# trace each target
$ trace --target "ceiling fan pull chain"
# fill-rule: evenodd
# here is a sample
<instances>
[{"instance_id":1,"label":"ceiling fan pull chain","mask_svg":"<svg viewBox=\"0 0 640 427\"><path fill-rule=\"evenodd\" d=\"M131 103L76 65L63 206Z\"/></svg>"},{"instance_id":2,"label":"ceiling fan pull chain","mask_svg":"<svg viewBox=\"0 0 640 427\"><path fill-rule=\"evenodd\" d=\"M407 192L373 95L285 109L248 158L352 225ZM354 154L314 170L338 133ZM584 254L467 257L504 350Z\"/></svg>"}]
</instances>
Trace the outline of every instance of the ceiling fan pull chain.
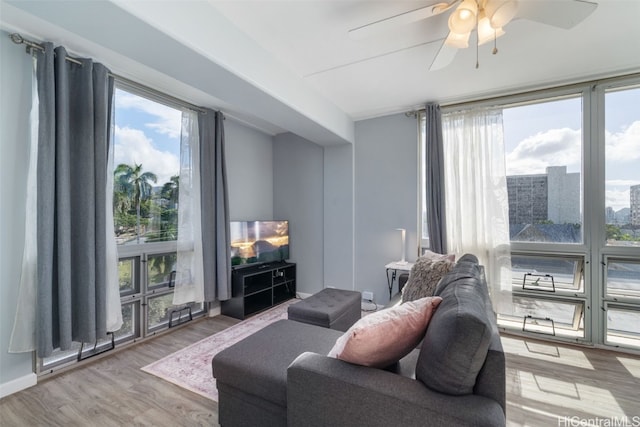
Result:
<instances>
[{"instance_id":1,"label":"ceiling fan pull chain","mask_svg":"<svg viewBox=\"0 0 640 427\"><path fill-rule=\"evenodd\" d=\"M494 29L494 47L492 53L494 55L498 53L497 44L497 30Z\"/></svg>"},{"instance_id":2,"label":"ceiling fan pull chain","mask_svg":"<svg viewBox=\"0 0 640 427\"><path fill-rule=\"evenodd\" d=\"M479 17L478 19L479 13L477 13L476 16L476 67L474 68L478 69L479 67L479 40L478 23Z\"/></svg>"}]
</instances>

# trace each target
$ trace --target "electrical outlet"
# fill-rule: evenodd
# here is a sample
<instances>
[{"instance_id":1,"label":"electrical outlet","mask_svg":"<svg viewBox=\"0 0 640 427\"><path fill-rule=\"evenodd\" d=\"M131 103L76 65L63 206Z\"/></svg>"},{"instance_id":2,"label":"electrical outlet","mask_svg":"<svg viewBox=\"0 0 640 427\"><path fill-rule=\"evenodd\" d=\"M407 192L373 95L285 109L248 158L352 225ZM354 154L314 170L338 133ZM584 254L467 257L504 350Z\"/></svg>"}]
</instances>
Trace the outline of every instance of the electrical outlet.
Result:
<instances>
[{"instance_id":1,"label":"electrical outlet","mask_svg":"<svg viewBox=\"0 0 640 427\"><path fill-rule=\"evenodd\" d=\"M373 302L374 298L374 296L373 292L369 291L363 291L362 295L362 299L366 301L370 301Z\"/></svg>"}]
</instances>

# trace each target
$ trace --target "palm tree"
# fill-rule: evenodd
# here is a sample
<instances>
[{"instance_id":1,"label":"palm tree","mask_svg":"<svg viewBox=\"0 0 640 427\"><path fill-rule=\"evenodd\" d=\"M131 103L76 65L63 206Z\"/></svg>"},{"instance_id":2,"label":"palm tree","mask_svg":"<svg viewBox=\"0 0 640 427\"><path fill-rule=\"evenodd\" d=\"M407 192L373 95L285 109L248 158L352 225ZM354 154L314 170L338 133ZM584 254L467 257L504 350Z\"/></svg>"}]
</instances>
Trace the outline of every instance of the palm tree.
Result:
<instances>
[{"instance_id":1,"label":"palm tree","mask_svg":"<svg viewBox=\"0 0 640 427\"><path fill-rule=\"evenodd\" d=\"M178 202L179 182L179 175L175 175L170 178L170 181L166 182L163 186L161 192L161 196L169 202L174 208Z\"/></svg>"},{"instance_id":2,"label":"palm tree","mask_svg":"<svg viewBox=\"0 0 640 427\"><path fill-rule=\"evenodd\" d=\"M133 201L136 207L136 228L137 244L140 240L140 207L143 200L150 198L152 190L152 186L150 182L157 183L157 176L151 172L142 172L142 165L134 163L133 167L126 164L119 164L115 170L114 175L114 186L118 192L122 192L128 195Z\"/></svg>"}]
</instances>

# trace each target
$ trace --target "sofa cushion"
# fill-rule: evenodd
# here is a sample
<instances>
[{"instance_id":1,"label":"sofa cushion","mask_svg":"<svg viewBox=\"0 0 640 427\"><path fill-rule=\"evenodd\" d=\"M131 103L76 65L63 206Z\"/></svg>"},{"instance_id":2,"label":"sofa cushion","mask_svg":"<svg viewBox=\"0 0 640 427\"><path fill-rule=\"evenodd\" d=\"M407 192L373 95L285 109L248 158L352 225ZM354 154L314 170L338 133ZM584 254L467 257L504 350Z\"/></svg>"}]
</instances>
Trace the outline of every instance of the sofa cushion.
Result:
<instances>
[{"instance_id":1,"label":"sofa cushion","mask_svg":"<svg viewBox=\"0 0 640 427\"><path fill-rule=\"evenodd\" d=\"M334 357L355 364L380 368L389 366L408 354L422 339L432 314L442 300L440 297L427 297L373 313L359 320L343 335L338 339L329 353L329 357Z\"/></svg>"},{"instance_id":2,"label":"sofa cushion","mask_svg":"<svg viewBox=\"0 0 640 427\"><path fill-rule=\"evenodd\" d=\"M433 390L452 395L472 394L479 371L484 364L493 330L491 321L488 317L482 293L483 281L478 277L463 274L442 288L440 295L443 300L432 318L424 338L416 368L416 378ZM457 271L452 273L456 276Z\"/></svg>"},{"instance_id":3,"label":"sofa cushion","mask_svg":"<svg viewBox=\"0 0 640 427\"><path fill-rule=\"evenodd\" d=\"M434 295L434 291L438 283L443 276L453 269L455 264L451 260L446 258L437 260L421 257L416 262L413 266L408 281L402 290L402 300L403 302L416 300L422 298Z\"/></svg>"}]
</instances>

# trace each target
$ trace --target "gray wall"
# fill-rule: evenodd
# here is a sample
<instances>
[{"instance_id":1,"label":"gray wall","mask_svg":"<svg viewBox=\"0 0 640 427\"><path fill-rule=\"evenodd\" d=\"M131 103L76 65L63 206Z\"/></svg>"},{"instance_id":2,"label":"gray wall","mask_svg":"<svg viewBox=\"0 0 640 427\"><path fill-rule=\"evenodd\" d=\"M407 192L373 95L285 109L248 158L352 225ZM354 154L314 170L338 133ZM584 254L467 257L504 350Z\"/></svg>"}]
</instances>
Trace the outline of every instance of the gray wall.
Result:
<instances>
[{"instance_id":1,"label":"gray wall","mask_svg":"<svg viewBox=\"0 0 640 427\"><path fill-rule=\"evenodd\" d=\"M273 219L273 137L227 118L224 123L229 199L230 220L252 220Z\"/></svg>"},{"instance_id":2,"label":"gray wall","mask_svg":"<svg viewBox=\"0 0 640 427\"><path fill-rule=\"evenodd\" d=\"M291 133L278 135L274 138L273 161L273 204L274 218L289 220L290 234L291 260L297 263L297 291L301 293L312 294L323 288L323 164L323 148Z\"/></svg>"},{"instance_id":3,"label":"gray wall","mask_svg":"<svg viewBox=\"0 0 640 427\"><path fill-rule=\"evenodd\" d=\"M407 229L406 260L415 261L417 254L418 186L418 137L416 120L400 114L356 122L355 163L355 241L356 289L361 291L368 290L373 291L375 301L380 304L387 304L389 296L384 266L389 262L401 260L401 243L400 232L395 228L403 228ZM398 291L396 282L394 293Z\"/></svg>"},{"instance_id":4,"label":"gray wall","mask_svg":"<svg viewBox=\"0 0 640 427\"><path fill-rule=\"evenodd\" d=\"M354 289L354 269L353 188L353 145L340 145L342 146L324 147L324 285L342 289Z\"/></svg>"},{"instance_id":5,"label":"gray wall","mask_svg":"<svg viewBox=\"0 0 640 427\"><path fill-rule=\"evenodd\" d=\"M0 32L0 205L0 269L2 276L0 283L0 397L9 391L7 386L8 382L20 379L31 375L33 371L32 353L8 354L8 347L16 309L21 269L21 263L24 239L25 202L29 139L28 135L31 100L31 59L22 48L15 46L10 40L6 32Z\"/></svg>"}]
</instances>

